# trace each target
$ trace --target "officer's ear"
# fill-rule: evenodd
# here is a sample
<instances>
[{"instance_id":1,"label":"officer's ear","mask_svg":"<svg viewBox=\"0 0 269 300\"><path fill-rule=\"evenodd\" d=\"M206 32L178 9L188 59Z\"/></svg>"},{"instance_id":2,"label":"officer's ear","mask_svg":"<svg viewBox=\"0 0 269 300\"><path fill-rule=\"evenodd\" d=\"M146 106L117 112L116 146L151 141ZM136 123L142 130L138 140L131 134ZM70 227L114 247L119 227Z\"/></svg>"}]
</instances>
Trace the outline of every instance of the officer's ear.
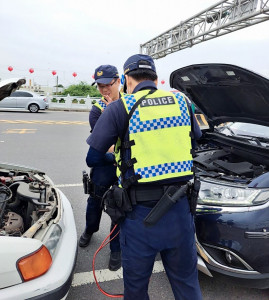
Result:
<instances>
[{"instance_id":1,"label":"officer's ear","mask_svg":"<svg viewBox=\"0 0 269 300\"><path fill-rule=\"evenodd\" d=\"M124 77L124 93L128 93L127 88L128 90L127 86L128 88L129 81L129 77L130 76L126 75Z\"/></svg>"},{"instance_id":2,"label":"officer's ear","mask_svg":"<svg viewBox=\"0 0 269 300\"><path fill-rule=\"evenodd\" d=\"M155 85L158 86L158 78L155 80L154 81Z\"/></svg>"},{"instance_id":3,"label":"officer's ear","mask_svg":"<svg viewBox=\"0 0 269 300\"><path fill-rule=\"evenodd\" d=\"M121 81L119 77L116 81L116 85L119 87L121 83Z\"/></svg>"},{"instance_id":4,"label":"officer's ear","mask_svg":"<svg viewBox=\"0 0 269 300\"><path fill-rule=\"evenodd\" d=\"M123 86L123 92L126 93L127 93L127 86L126 82L126 78L124 75Z\"/></svg>"}]
</instances>

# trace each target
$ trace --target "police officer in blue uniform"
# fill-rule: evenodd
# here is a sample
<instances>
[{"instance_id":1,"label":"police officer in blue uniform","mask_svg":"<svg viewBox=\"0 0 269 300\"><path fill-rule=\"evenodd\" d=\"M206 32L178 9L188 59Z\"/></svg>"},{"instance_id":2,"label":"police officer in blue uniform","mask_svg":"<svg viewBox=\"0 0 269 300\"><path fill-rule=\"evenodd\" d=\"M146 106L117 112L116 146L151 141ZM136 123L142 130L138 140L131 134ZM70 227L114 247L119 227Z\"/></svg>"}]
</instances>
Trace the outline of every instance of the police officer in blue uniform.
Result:
<instances>
[{"instance_id":1,"label":"police officer in blue uniform","mask_svg":"<svg viewBox=\"0 0 269 300\"><path fill-rule=\"evenodd\" d=\"M157 76L154 62L150 56L138 54L128 58L124 65L124 70L127 93L120 99L110 104L98 120L92 134L88 139L89 149L87 162L90 167L105 164L113 159L105 153L110 146L117 143L115 152L119 152L116 156L119 172L120 190L127 192L128 198L133 205L132 211L126 213L124 221L120 225L121 230L120 235L124 284L124 300L148 300L148 286L153 267L156 254L160 252L165 270L171 284L175 299L198 300L202 298L198 280L197 263L197 256L195 242L195 228L188 200L185 193L187 184L193 177L192 166L192 150L195 140L201 136L201 132L189 104L184 94L167 92L157 89ZM146 222L151 213L163 199L174 200L171 208L163 212L162 216L151 224ZM174 196L181 193L175 201Z\"/></svg>"},{"instance_id":2,"label":"police officer in blue uniform","mask_svg":"<svg viewBox=\"0 0 269 300\"><path fill-rule=\"evenodd\" d=\"M90 242L93 233L98 231L102 212L101 202L104 192L117 180L116 173L116 168L112 161L99 166L93 166L91 173L92 188L93 188L87 201L86 218L86 227L79 241L79 247L86 247ZM94 77L96 81L92 84L96 83L101 94L103 97L94 104L89 115L89 122L92 130L93 130L98 119L109 104L120 97L119 92L120 81L118 71L116 67L111 65L102 65L95 69ZM109 268L111 271L115 271L121 267L121 254L119 240L119 236L110 242L110 250L111 250L109 262ZM114 158L112 153L107 153L107 156ZM113 236L118 232L116 230Z\"/></svg>"}]
</instances>

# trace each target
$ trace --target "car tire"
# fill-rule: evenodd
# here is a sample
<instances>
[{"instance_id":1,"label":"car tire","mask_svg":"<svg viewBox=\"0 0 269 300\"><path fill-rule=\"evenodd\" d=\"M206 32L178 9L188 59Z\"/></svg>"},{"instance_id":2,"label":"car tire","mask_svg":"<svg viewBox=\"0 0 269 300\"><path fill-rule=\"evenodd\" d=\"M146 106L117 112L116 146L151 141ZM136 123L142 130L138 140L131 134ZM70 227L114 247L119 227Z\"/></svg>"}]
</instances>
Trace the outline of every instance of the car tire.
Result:
<instances>
[{"instance_id":1,"label":"car tire","mask_svg":"<svg viewBox=\"0 0 269 300\"><path fill-rule=\"evenodd\" d=\"M28 107L28 110L32 113L37 113L39 110L39 106L38 105L33 103L34 104L30 104Z\"/></svg>"}]
</instances>

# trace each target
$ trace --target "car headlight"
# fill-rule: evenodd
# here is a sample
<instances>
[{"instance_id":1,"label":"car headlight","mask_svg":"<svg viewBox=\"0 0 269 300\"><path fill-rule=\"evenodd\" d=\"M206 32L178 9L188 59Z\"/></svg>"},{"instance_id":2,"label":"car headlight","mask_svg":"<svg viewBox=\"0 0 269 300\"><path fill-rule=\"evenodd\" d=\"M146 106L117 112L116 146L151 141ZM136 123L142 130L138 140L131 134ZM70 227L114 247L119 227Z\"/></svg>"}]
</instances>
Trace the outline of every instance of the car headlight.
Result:
<instances>
[{"instance_id":1,"label":"car headlight","mask_svg":"<svg viewBox=\"0 0 269 300\"><path fill-rule=\"evenodd\" d=\"M48 234L48 238L44 243L46 247L49 251L52 257L54 257L53 256L55 252L59 241L62 233L62 230L60 226L56 224L53 224L51 229L49 230Z\"/></svg>"},{"instance_id":2,"label":"car headlight","mask_svg":"<svg viewBox=\"0 0 269 300\"><path fill-rule=\"evenodd\" d=\"M269 189L262 189L246 188L241 186L217 184L211 182L201 181L201 186L198 199L198 204L212 205L221 206L249 206L260 205L265 203L269 201Z\"/></svg>"}]
</instances>

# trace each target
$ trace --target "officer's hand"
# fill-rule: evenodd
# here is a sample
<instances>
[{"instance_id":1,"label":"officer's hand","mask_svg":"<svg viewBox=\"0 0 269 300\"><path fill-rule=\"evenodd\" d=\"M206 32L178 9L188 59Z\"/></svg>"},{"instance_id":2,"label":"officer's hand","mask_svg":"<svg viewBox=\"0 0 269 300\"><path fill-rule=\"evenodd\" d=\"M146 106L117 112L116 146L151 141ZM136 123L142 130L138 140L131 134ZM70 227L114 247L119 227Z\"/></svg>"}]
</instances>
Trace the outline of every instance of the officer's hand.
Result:
<instances>
[{"instance_id":1,"label":"officer's hand","mask_svg":"<svg viewBox=\"0 0 269 300\"><path fill-rule=\"evenodd\" d=\"M104 99L101 99L101 100L104 104L108 105L112 102L114 101L107 95L104 95Z\"/></svg>"},{"instance_id":2,"label":"officer's hand","mask_svg":"<svg viewBox=\"0 0 269 300\"><path fill-rule=\"evenodd\" d=\"M115 148L115 145L112 145L108 150L107 152L113 153Z\"/></svg>"}]
</instances>

